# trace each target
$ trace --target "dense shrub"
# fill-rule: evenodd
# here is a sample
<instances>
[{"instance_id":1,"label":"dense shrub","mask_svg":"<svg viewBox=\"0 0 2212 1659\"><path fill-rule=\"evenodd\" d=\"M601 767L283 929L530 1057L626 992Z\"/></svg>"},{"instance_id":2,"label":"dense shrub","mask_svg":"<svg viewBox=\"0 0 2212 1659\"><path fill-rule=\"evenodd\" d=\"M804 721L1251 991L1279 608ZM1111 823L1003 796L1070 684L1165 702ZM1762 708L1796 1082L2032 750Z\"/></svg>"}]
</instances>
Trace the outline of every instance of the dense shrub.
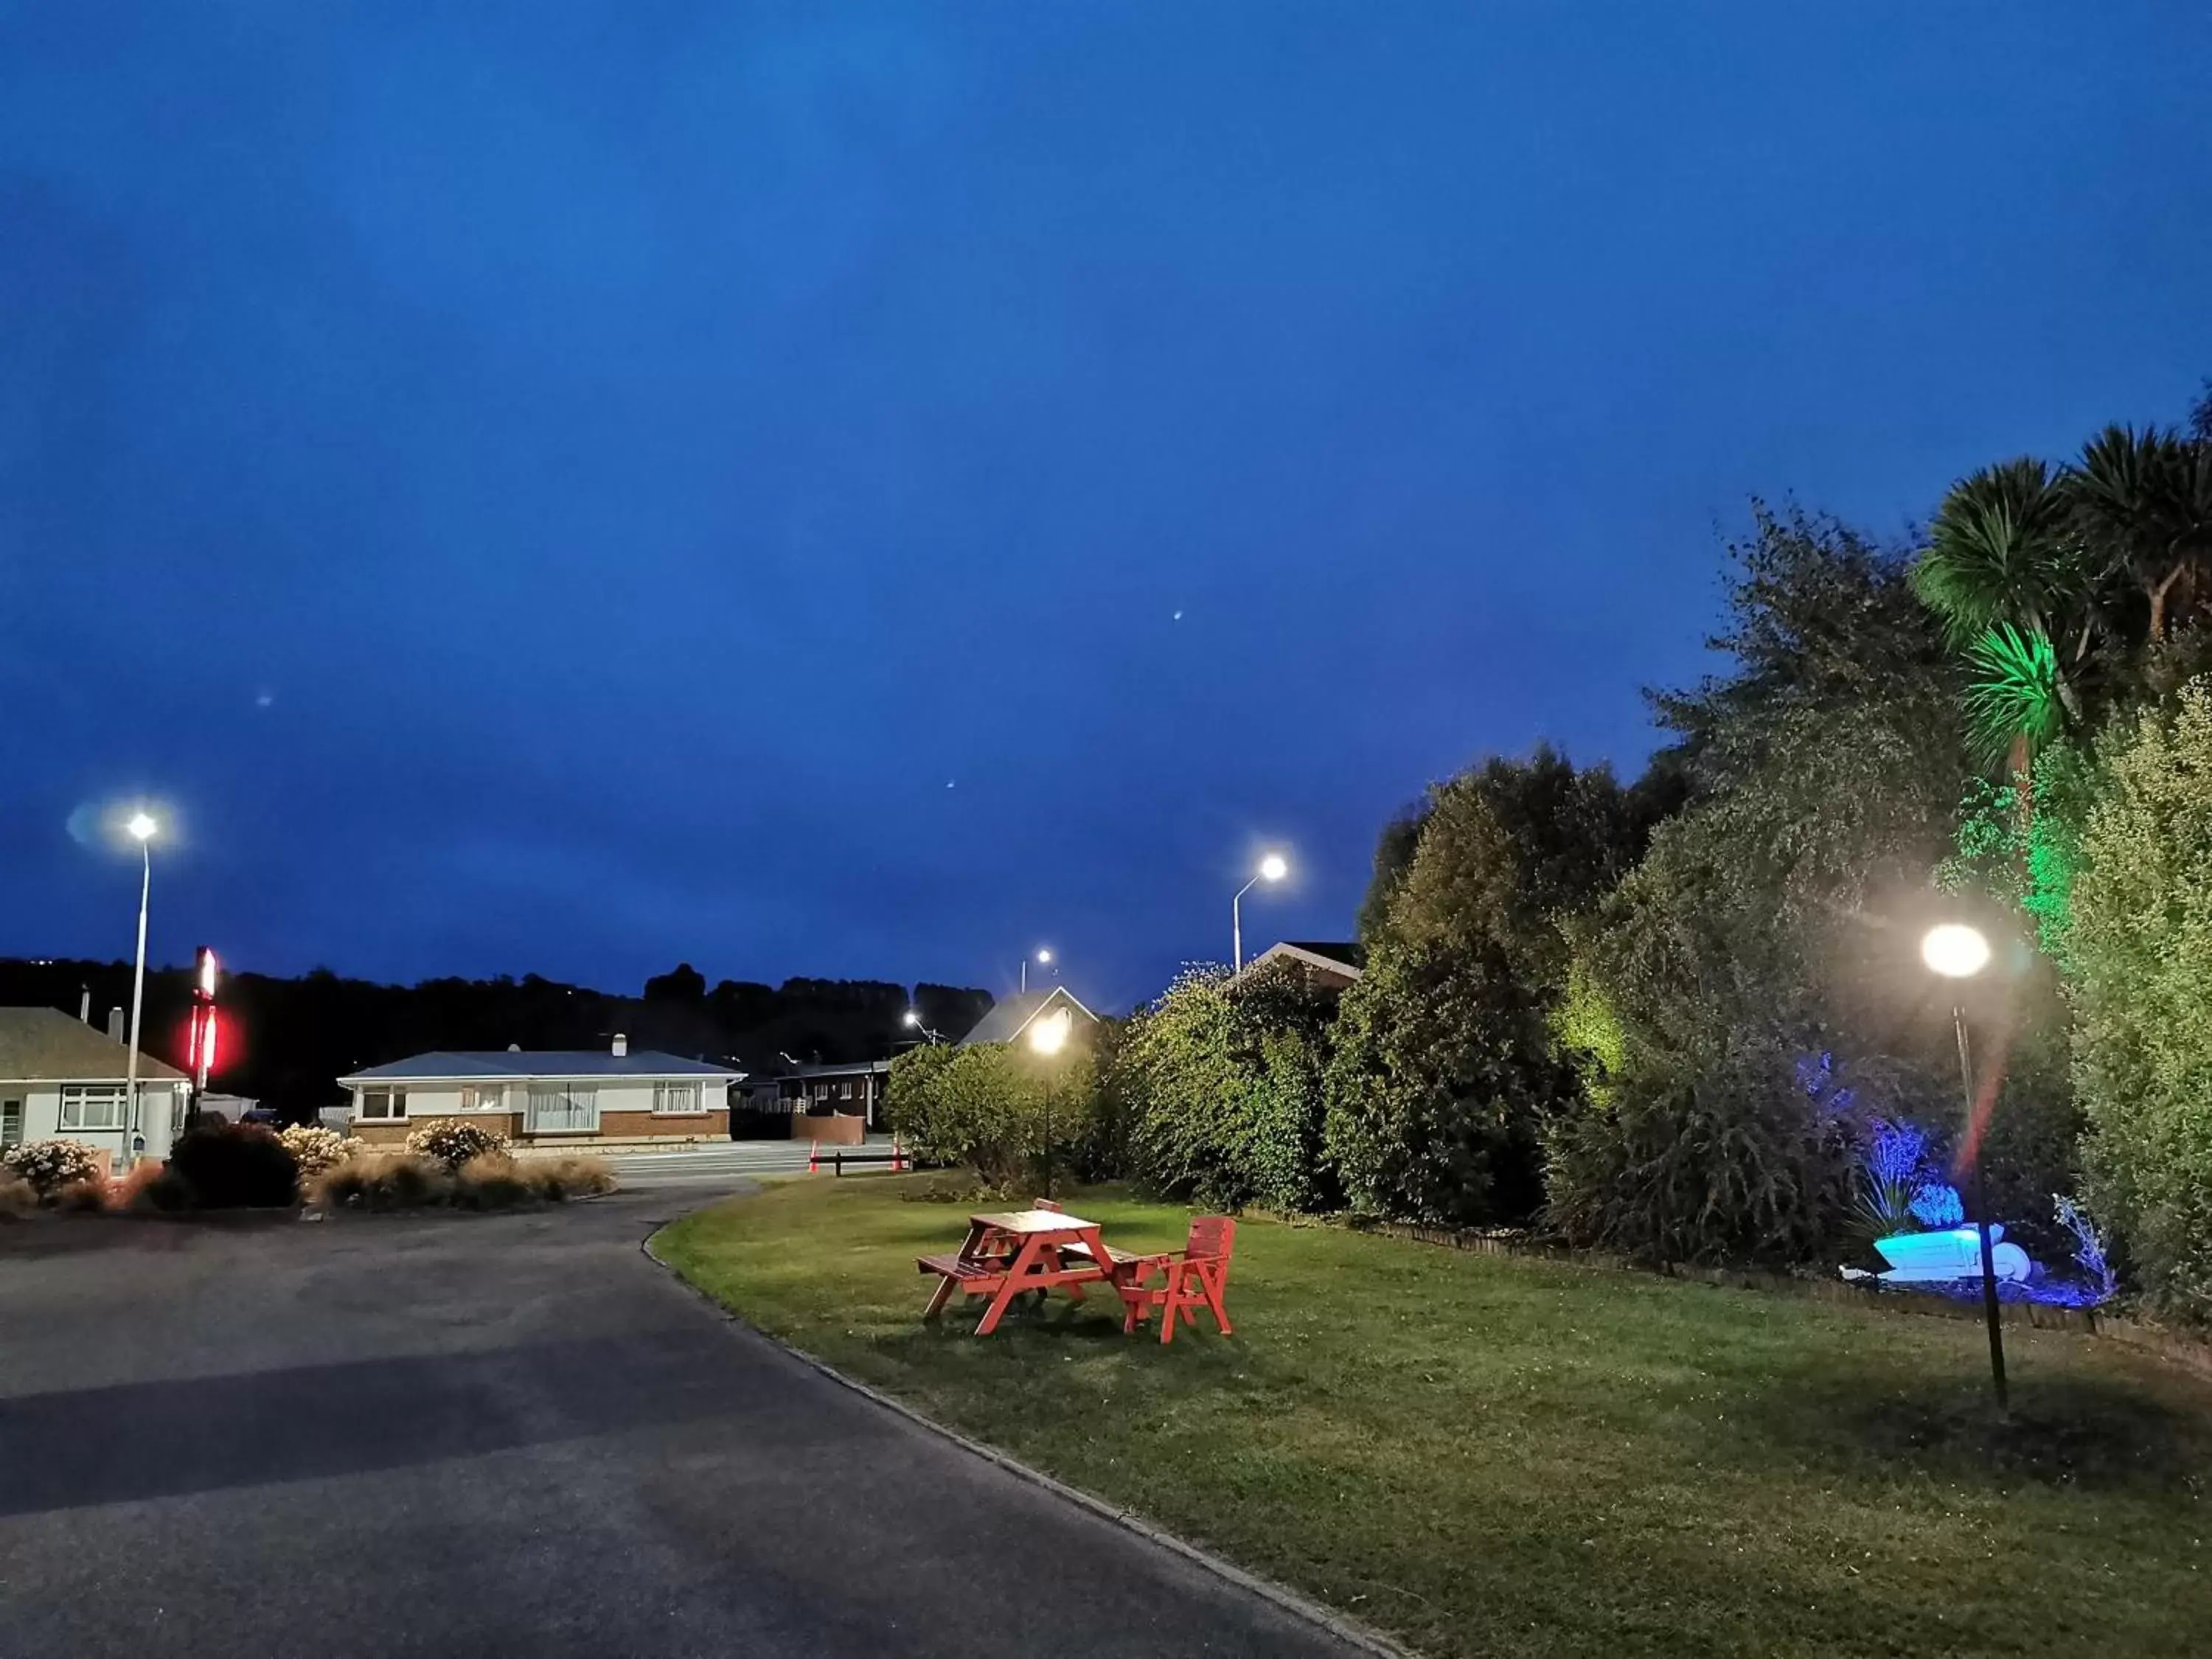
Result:
<instances>
[{"instance_id":1,"label":"dense shrub","mask_svg":"<svg viewBox=\"0 0 2212 1659\"><path fill-rule=\"evenodd\" d=\"M2099 746L2106 778L2083 830L2081 867L2073 886L2069 952L2076 971L2074 1077L2090 1126L2083 1152L2091 1205L2123 1237L2138 1282L2177 1314L2212 1321L2212 678L2186 684L2170 702L2118 725Z\"/></svg>"},{"instance_id":2,"label":"dense shrub","mask_svg":"<svg viewBox=\"0 0 2212 1659\"><path fill-rule=\"evenodd\" d=\"M1346 994L1328 1077L1327 1151L1354 1208L1455 1226L1525 1222L1540 1206L1540 1127L1577 1095L1576 1073L1552 1049L1544 1005L1495 951L1457 950L1433 943L1408 948L1387 945L1374 953L1364 978Z\"/></svg>"},{"instance_id":3,"label":"dense shrub","mask_svg":"<svg viewBox=\"0 0 2212 1659\"><path fill-rule=\"evenodd\" d=\"M36 1206L39 1195L27 1181L5 1167L0 1167L0 1219L20 1218L29 1214Z\"/></svg>"},{"instance_id":4,"label":"dense shrub","mask_svg":"<svg viewBox=\"0 0 2212 1659\"><path fill-rule=\"evenodd\" d=\"M257 1124L218 1124L191 1128L179 1137L169 1154L168 1167L191 1193L195 1206L204 1208L268 1207L289 1205L297 1200L300 1171L291 1154L272 1132Z\"/></svg>"},{"instance_id":5,"label":"dense shrub","mask_svg":"<svg viewBox=\"0 0 2212 1659\"><path fill-rule=\"evenodd\" d=\"M41 1201L52 1200L66 1188L104 1182L111 1162L111 1155L102 1149L70 1139L48 1139L0 1148L0 1169L5 1169L27 1184Z\"/></svg>"},{"instance_id":6,"label":"dense shrub","mask_svg":"<svg viewBox=\"0 0 2212 1659\"><path fill-rule=\"evenodd\" d=\"M435 1121L410 1133L404 1143L408 1151L436 1160L456 1170L472 1158L506 1152L508 1144L506 1136L481 1125L458 1120Z\"/></svg>"},{"instance_id":7,"label":"dense shrub","mask_svg":"<svg viewBox=\"0 0 2212 1659\"><path fill-rule=\"evenodd\" d=\"M1048 1153L1045 1134L1049 1125L1051 1164L1062 1176L1074 1174L1079 1156L1094 1138L1099 1097L1095 1059L1080 1039L1058 1056L1037 1056L1019 1044L928 1045L896 1058L887 1083L885 1115L921 1161L970 1167L988 1183L1001 1188L1027 1188L1039 1180Z\"/></svg>"},{"instance_id":8,"label":"dense shrub","mask_svg":"<svg viewBox=\"0 0 2212 1659\"><path fill-rule=\"evenodd\" d=\"M1327 1030L1337 1000L1294 964L1271 965L1235 979L1217 966L1188 969L1156 1002L1139 1011L1119 1037L1105 1087L1110 1116L1119 1127L1130 1173L1162 1192L1215 1207L1236 1208L1253 1202L1283 1210L1331 1208L1337 1191L1322 1156Z\"/></svg>"},{"instance_id":9,"label":"dense shrub","mask_svg":"<svg viewBox=\"0 0 2212 1659\"><path fill-rule=\"evenodd\" d=\"M337 1132L316 1125L292 1125L277 1131L277 1139L294 1159L303 1188L312 1179L365 1147L360 1139L341 1136Z\"/></svg>"},{"instance_id":10,"label":"dense shrub","mask_svg":"<svg viewBox=\"0 0 2212 1659\"><path fill-rule=\"evenodd\" d=\"M310 1200L323 1207L379 1211L412 1208L446 1201L453 1185L453 1171L441 1162L410 1152L370 1150L345 1160L325 1172L310 1188Z\"/></svg>"},{"instance_id":11,"label":"dense shrub","mask_svg":"<svg viewBox=\"0 0 2212 1659\"><path fill-rule=\"evenodd\" d=\"M325 1208L384 1212L443 1206L468 1210L493 1211L599 1195L615 1190L617 1183L609 1165L593 1158L517 1158L501 1152L479 1152L456 1169L434 1158L408 1151L367 1149L351 1154L316 1177L308 1188L311 1200Z\"/></svg>"}]
</instances>

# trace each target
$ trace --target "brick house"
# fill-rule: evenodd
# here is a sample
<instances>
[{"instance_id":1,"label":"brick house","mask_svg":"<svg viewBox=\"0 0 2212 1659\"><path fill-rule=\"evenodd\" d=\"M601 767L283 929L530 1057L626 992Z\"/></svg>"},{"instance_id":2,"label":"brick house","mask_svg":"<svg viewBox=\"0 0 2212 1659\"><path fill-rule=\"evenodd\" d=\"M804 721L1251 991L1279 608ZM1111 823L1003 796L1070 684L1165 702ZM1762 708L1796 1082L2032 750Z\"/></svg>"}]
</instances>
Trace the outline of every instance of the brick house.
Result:
<instances>
[{"instance_id":1,"label":"brick house","mask_svg":"<svg viewBox=\"0 0 2212 1659\"><path fill-rule=\"evenodd\" d=\"M630 1052L619 1034L609 1051L538 1051L432 1052L337 1079L352 1097L345 1129L371 1143L395 1143L429 1120L477 1121L523 1146L590 1146L611 1142L726 1140L729 1086L745 1074L736 1070L652 1051Z\"/></svg>"}]
</instances>

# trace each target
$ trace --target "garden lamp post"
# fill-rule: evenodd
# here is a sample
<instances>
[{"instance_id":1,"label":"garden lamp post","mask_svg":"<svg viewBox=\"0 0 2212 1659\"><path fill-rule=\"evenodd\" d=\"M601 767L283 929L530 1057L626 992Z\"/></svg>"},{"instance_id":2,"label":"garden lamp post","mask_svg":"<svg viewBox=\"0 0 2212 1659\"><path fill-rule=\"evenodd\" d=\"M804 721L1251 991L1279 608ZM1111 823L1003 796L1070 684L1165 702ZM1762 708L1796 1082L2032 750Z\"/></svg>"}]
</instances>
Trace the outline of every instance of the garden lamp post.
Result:
<instances>
[{"instance_id":1,"label":"garden lamp post","mask_svg":"<svg viewBox=\"0 0 2212 1659\"><path fill-rule=\"evenodd\" d=\"M910 1007L903 1013L902 1022L905 1026L916 1031L933 1047L943 1040L942 1034L925 1024L918 1009Z\"/></svg>"},{"instance_id":2,"label":"garden lamp post","mask_svg":"<svg viewBox=\"0 0 2212 1659\"><path fill-rule=\"evenodd\" d=\"M1273 884L1283 879L1288 872L1287 862L1280 854L1271 853L1263 857L1255 873L1232 897L1232 971L1242 971L1241 898L1255 885L1262 881Z\"/></svg>"},{"instance_id":3,"label":"garden lamp post","mask_svg":"<svg viewBox=\"0 0 2212 1659\"><path fill-rule=\"evenodd\" d=\"M2009 1409L1990 1225L1983 1177L1982 1133L1975 1123L1976 1097L1969 1040L1962 1000L1954 994L1953 1003L1954 1031L1966 1105L1969 1157L1968 1183L1978 1237L1984 1302L1994 1389L2000 1414ZM1990 959L1990 946L1983 934L1970 926L1954 923L1937 926L1926 933L1922 945L1923 960L1932 971L1948 980L1963 981L1979 974Z\"/></svg>"},{"instance_id":4,"label":"garden lamp post","mask_svg":"<svg viewBox=\"0 0 2212 1659\"><path fill-rule=\"evenodd\" d=\"M1041 948L1035 954L1035 959L1042 966L1049 966L1054 959L1053 951L1048 948ZM1023 994L1026 995L1026 974L1030 958L1025 955L1021 964L1020 988Z\"/></svg>"},{"instance_id":5,"label":"garden lamp post","mask_svg":"<svg viewBox=\"0 0 2212 1659\"><path fill-rule=\"evenodd\" d=\"M150 882L150 842L159 831L159 823L143 811L138 811L125 823L125 831L139 846L142 854L142 890L137 918L133 991L128 1046L126 1093L117 1168L118 1176L128 1173L135 1163L134 1139L138 1129L138 1067Z\"/></svg>"},{"instance_id":6,"label":"garden lamp post","mask_svg":"<svg viewBox=\"0 0 2212 1659\"><path fill-rule=\"evenodd\" d=\"M1029 1042L1033 1052L1048 1061L1063 1049L1068 1039L1071 1021L1068 1011L1063 1006L1044 1018L1037 1020L1030 1027ZM1048 1200L1052 1195L1052 1109L1057 1075L1055 1068L1048 1068L1042 1103L1043 1196Z\"/></svg>"}]
</instances>

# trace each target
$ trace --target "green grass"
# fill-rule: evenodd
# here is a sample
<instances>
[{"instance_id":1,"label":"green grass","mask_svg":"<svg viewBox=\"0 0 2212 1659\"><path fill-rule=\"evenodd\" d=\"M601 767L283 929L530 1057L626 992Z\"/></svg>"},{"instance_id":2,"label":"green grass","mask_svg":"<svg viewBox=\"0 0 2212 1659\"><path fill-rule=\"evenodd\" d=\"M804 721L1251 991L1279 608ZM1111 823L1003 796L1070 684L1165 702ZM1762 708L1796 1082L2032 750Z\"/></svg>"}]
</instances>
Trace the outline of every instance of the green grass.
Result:
<instances>
[{"instance_id":1,"label":"green grass","mask_svg":"<svg viewBox=\"0 0 2212 1659\"><path fill-rule=\"evenodd\" d=\"M969 1336L977 1304L927 1328L914 1256L956 1247L969 1206L929 1200L930 1177L801 1181L684 1219L658 1237L660 1255L741 1316L952 1425L1439 1655L2184 1655L2212 1645L2211 1389L2185 1374L2077 1334L2008 1330L2016 1412L2009 1427L1991 1420L1981 1328L1534 1261L1477 1256L1327 1228L1243 1223L1228 1301L1237 1335L1124 1340L1110 1296L1012 1316L991 1340ZM1186 1212L1100 1190L1069 1200L1125 1248L1180 1244Z\"/></svg>"}]
</instances>

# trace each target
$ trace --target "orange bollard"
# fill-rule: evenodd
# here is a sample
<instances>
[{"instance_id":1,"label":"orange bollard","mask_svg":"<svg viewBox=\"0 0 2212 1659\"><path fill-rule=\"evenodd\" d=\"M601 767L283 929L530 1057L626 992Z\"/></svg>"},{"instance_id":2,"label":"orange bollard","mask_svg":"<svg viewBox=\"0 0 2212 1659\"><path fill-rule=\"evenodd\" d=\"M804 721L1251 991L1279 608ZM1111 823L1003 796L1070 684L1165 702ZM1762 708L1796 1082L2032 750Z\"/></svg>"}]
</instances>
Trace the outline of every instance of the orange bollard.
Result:
<instances>
[{"instance_id":1,"label":"orange bollard","mask_svg":"<svg viewBox=\"0 0 2212 1659\"><path fill-rule=\"evenodd\" d=\"M807 1168L810 1173L818 1172L819 1167L818 1140L811 1140L810 1144L810 1158Z\"/></svg>"},{"instance_id":2,"label":"orange bollard","mask_svg":"<svg viewBox=\"0 0 2212 1659\"><path fill-rule=\"evenodd\" d=\"M906 1167L903 1158L899 1135L895 1132L890 1165L891 1171L895 1173L902 1171Z\"/></svg>"}]
</instances>

